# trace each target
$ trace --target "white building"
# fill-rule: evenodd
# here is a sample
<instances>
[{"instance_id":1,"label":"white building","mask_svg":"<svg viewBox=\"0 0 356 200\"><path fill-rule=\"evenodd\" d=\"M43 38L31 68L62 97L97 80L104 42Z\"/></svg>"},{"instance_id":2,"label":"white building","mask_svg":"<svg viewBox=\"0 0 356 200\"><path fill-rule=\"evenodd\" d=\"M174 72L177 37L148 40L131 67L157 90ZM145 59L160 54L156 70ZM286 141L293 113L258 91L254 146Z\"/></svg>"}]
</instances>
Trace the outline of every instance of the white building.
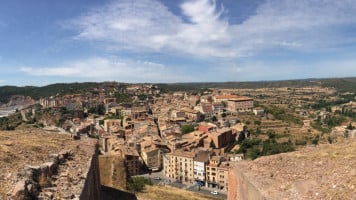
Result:
<instances>
[{"instance_id":1,"label":"white building","mask_svg":"<svg viewBox=\"0 0 356 200\"><path fill-rule=\"evenodd\" d=\"M209 162L210 152L204 151L202 151L198 153L194 159L194 180L197 181L203 182L205 185L206 177L206 173L205 168L206 166Z\"/></svg>"}]
</instances>

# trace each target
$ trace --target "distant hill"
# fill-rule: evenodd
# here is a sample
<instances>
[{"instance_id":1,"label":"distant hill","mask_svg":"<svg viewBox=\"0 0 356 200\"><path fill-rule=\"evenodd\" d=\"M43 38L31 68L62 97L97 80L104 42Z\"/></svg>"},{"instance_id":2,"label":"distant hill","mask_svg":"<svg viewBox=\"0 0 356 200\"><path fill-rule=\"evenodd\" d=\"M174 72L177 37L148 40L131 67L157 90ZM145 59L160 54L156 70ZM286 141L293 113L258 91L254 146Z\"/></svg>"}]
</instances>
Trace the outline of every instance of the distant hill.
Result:
<instances>
[{"instance_id":1,"label":"distant hill","mask_svg":"<svg viewBox=\"0 0 356 200\"><path fill-rule=\"evenodd\" d=\"M156 85L164 92L175 91L198 91L209 88L235 88L240 89L244 88L251 89L262 88L285 87L309 87L314 86L329 87L333 87L342 92L352 92L356 93L356 77L351 77L349 78L337 78L315 79L286 80L278 81L267 81L245 82L212 82L190 83L179 83L169 84L161 83ZM13 95L20 95L29 96L33 99L37 100L41 97L47 97L59 94L72 94L85 92L93 89L94 88L103 88L130 85L114 82L103 82L99 83L93 82L85 82L83 83L61 83L53 84L41 87L28 86L24 87L10 86L4 86L0 87L0 103L7 103Z\"/></svg>"},{"instance_id":2,"label":"distant hill","mask_svg":"<svg viewBox=\"0 0 356 200\"><path fill-rule=\"evenodd\" d=\"M356 92L356 77L351 77L349 78L338 78L316 79L306 79L292 80L270 81L243 82L216 82L194 83L186 83L164 84L158 84L159 88L163 88L170 91L178 91L182 90L184 91L188 91L206 88L226 88L230 89L234 88L241 89L245 88L247 89L268 88L289 87L293 88L298 87L309 87L314 86L329 87L333 87L342 92Z\"/></svg>"},{"instance_id":3,"label":"distant hill","mask_svg":"<svg viewBox=\"0 0 356 200\"><path fill-rule=\"evenodd\" d=\"M42 97L46 97L53 96L59 94L71 94L80 93L84 91L90 90L94 88L98 88L105 87L105 85L112 84L107 82L101 83L90 82L86 82L82 83L61 83L53 84L41 87L28 86L24 87L10 86L6 86L0 87L0 103L8 103L12 95L22 95L31 97L33 99L37 100Z\"/></svg>"}]
</instances>

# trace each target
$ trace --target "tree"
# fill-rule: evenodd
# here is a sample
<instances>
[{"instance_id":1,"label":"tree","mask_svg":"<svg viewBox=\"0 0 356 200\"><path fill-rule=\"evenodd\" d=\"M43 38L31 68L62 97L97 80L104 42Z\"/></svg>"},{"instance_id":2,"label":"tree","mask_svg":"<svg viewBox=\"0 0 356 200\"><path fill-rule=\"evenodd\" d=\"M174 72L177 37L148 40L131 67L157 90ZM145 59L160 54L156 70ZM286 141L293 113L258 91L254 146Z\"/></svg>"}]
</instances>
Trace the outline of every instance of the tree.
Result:
<instances>
[{"instance_id":1,"label":"tree","mask_svg":"<svg viewBox=\"0 0 356 200\"><path fill-rule=\"evenodd\" d=\"M217 117L215 116L213 116L212 119L213 122L216 122L217 121Z\"/></svg>"},{"instance_id":2,"label":"tree","mask_svg":"<svg viewBox=\"0 0 356 200\"><path fill-rule=\"evenodd\" d=\"M348 130L353 130L353 127L351 121L347 127Z\"/></svg>"},{"instance_id":3,"label":"tree","mask_svg":"<svg viewBox=\"0 0 356 200\"><path fill-rule=\"evenodd\" d=\"M186 134L194 131L195 130L193 125L187 124L189 125L183 125L181 128L181 132L182 134Z\"/></svg>"},{"instance_id":4,"label":"tree","mask_svg":"<svg viewBox=\"0 0 356 200\"><path fill-rule=\"evenodd\" d=\"M255 131L256 135L260 135L262 132L260 128L261 127L257 127L256 129L256 133Z\"/></svg>"},{"instance_id":5,"label":"tree","mask_svg":"<svg viewBox=\"0 0 356 200\"><path fill-rule=\"evenodd\" d=\"M227 106L227 102L225 101L223 101L221 102L224 108L228 107Z\"/></svg>"},{"instance_id":6,"label":"tree","mask_svg":"<svg viewBox=\"0 0 356 200\"><path fill-rule=\"evenodd\" d=\"M255 120L254 123L256 125L261 125L261 121L259 120Z\"/></svg>"},{"instance_id":7,"label":"tree","mask_svg":"<svg viewBox=\"0 0 356 200\"><path fill-rule=\"evenodd\" d=\"M267 133L269 139L271 140L276 138L276 135L274 131L270 130L268 130Z\"/></svg>"},{"instance_id":8,"label":"tree","mask_svg":"<svg viewBox=\"0 0 356 200\"><path fill-rule=\"evenodd\" d=\"M142 191L145 187L145 185L152 185L152 183L150 179L147 179L143 177L132 177L132 179L131 177L127 183L127 189L130 191L134 192L138 192Z\"/></svg>"},{"instance_id":9,"label":"tree","mask_svg":"<svg viewBox=\"0 0 356 200\"><path fill-rule=\"evenodd\" d=\"M258 101L254 101L253 104L254 107L259 107L260 105L260 103Z\"/></svg>"},{"instance_id":10,"label":"tree","mask_svg":"<svg viewBox=\"0 0 356 200\"><path fill-rule=\"evenodd\" d=\"M312 144L317 145L318 145L320 136L318 135L316 136L315 137L312 141Z\"/></svg>"}]
</instances>

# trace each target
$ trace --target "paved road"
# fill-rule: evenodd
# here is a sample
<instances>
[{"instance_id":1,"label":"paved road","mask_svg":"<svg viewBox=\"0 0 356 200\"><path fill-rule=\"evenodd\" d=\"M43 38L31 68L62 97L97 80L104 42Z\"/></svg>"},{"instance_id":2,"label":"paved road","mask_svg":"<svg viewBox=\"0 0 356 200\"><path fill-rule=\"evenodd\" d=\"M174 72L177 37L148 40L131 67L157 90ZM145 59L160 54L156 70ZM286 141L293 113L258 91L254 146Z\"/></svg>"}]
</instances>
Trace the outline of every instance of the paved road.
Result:
<instances>
[{"instance_id":1,"label":"paved road","mask_svg":"<svg viewBox=\"0 0 356 200\"><path fill-rule=\"evenodd\" d=\"M214 197L221 199L227 199L227 195L226 192L220 191L213 188L201 187L200 186L200 190L197 186L193 185L187 185L170 180L164 175L162 171L160 172L154 172L150 174L139 175L152 180L153 184L158 185L168 185L182 189L201 193L213 196ZM218 191L219 194L217 195L211 194L212 191Z\"/></svg>"}]
</instances>

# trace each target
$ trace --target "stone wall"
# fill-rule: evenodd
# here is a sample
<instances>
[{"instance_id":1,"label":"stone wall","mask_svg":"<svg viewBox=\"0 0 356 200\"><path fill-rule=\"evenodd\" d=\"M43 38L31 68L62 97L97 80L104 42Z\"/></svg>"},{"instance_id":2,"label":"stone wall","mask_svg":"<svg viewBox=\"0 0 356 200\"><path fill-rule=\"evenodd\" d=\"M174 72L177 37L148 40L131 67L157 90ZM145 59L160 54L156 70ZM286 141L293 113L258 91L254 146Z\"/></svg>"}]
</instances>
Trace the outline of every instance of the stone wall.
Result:
<instances>
[{"instance_id":1,"label":"stone wall","mask_svg":"<svg viewBox=\"0 0 356 200\"><path fill-rule=\"evenodd\" d=\"M93 139L80 139L75 148L71 150L64 150L57 154L52 154L48 157L50 161L37 166L26 165L25 168L18 173L19 180L13 190L10 199L19 200L44 199L62 199L101 200L101 188L99 171L98 150L97 140Z\"/></svg>"},{"instance_id":2,"label":"stone wall","mask_svg":"<svg viewBox=\"0 0 356 200\"><path fill-rule=\"evenodd\" d=\"M92 158L91 161L90 167L87 174L82 192L81 191L80 198L82 200L99 200L101 196L101 188L100 179L99 168L98 153L95 153Z\"/></svg>"},{"instance_id":3,"label":"stone wall","mask_svg":"<svg viewBox=\"0 0 356 200\"><path fill-rule=\"evenodd\" d=\"M68 159L71 155L71 150L65 150L57 154L50 155L51 161L43 164L39 166L34 166L26 165L23 170L18 173L18 175L22 180L18 181L11 195L11 199L18 200L35 199L39 196L41 188L48 187L52 186L51 179L54 174L57 174L58 168L60 164L64 163L66 159Z\"/></svg>"}]
</instances>

